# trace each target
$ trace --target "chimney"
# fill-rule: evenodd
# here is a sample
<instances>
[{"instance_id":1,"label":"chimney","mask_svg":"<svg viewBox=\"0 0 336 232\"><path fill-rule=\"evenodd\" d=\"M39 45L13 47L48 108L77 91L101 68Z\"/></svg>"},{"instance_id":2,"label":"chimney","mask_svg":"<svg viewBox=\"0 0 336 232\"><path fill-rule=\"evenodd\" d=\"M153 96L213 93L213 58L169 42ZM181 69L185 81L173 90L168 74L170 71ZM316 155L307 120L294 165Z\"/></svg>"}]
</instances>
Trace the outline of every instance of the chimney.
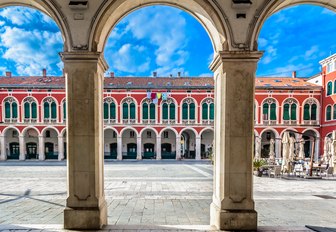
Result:
<instances>
[{"instance_id":1,"label":"chimney","mask_svg":"<svg viewBox=\"0 0 336 232\"><path fill-rule=\"evenodd\" d=\"M43 77L46 77L46 69L44 69L46 68L42 69L42 73Z\"/></svg>"},{"instance_id":2,"label":"chimney","mask_svg":"<svg viewBox=\"0 0 336 232\"><path fill-rule=\"evenodd\" d=\"M174 75L170 74L168 75L171 77Z\"/></svg>"},{"instance_id":3,"label":"chimney","mask_svg":"<svg viewBox=\"0 0 336 232\"><path fill-rule=\"evenodd\" d=\"M292 73L292 78L296 78L297 77L297 73L298 72L294 71Z\"/></svg>"},{"instance_id":4,"label":"chimney","mask_svg":"<svg viewBox=\"0 0 336 232\"><path fill-rule=\"evenodd\" d=\"M157 77L157 72L153 72L153 77Z\"/></svg>"},{"instance_id":5,"label":"chimney","mask_svg":"<svg viewBox=\"0 0 336 232\"><path fill-rule=\"evenodd\" d=\"M8 71L6 71L5 75L6 73L6 77L12 77L12 73Z\"/></svg>"},{"instance_id":6,"label":"chimney","mask_svg":"<svg viewBox=\"0 0 336 232\"><path fill-rule=\"evenodd\" d=\"M181 77L181 72L176 73L178 74L178 77Z\"/></svg>"},{"instance_id":7,"label":"chimney","mask_svg":"<svg viewBox=\"0 0 336 232\"><path fill-rule=\"evenodd\" d=\"M115 73L114 72L110 72L110 77L113 78L115 77Z\"/></svg>"}]
</instances>

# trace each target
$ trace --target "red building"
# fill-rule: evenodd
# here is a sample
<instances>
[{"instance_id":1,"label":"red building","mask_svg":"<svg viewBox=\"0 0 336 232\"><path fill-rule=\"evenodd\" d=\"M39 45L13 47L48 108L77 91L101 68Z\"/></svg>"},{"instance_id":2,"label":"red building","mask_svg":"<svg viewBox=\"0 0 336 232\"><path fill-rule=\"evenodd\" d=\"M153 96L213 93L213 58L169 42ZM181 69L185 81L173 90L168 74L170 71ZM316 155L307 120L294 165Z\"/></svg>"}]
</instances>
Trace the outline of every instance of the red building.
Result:
<instances>
[{"instance_id":1,"label":"red building","mask_svg":"<svg viewBox=\"0 0 336 232\"><path fill-rule=\"evenodd\" d=\"M116 77L112 75L105 78L104 95L104 150L106 159L198 159L207 158L212 154L214 110L214 87L212 78L160 77ZM256 152L260 153L262 157L268 157L272 138L275 144L275 151L276 157L281 158L281 139L284 132L289 131L296 140L305 139L305 154L308 158L311 154L314 140L314 152L316 159L323 154L325 137L330 135L336 128L336 54L322 61L322 73L311 78L296 78L293 72L293 77L265 78L256 78L255 103L255 137L260 146L256 146ZM2 113L0 117L0 133L0 156L1 160L12 159L57 159L61 160L66 158L66 103L64 78L47 76L44 70L41 77L12 77L8 71L4 77L0 77L0 109Z\"/></svg>"}]
</instances>

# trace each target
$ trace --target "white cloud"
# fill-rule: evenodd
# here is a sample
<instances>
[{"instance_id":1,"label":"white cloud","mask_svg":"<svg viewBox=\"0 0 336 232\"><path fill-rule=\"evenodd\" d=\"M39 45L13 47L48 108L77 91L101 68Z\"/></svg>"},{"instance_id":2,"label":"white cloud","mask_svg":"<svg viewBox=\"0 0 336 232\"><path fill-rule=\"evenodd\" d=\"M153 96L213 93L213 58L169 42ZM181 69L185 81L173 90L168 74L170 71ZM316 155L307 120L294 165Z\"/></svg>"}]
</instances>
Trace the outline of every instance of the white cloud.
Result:
<instances>
[{"instance_id":1,"label":"white cloud","mask_svg":"<svg viewBox=\"0 0 336 232\"><path fill-rule=\"evenodd\" d=\"M267 40L263 38L259 38L258 41L259 48L260 46L261 48L267 46L268 42Z\"/></svg>"},{"instance_id":2,"label":"white cloud","mask_svg":"<svg viewBox=\"0 0 336 232\"><path fill-rule=\"evenodd\" d=\"M14 24L19 25L19 26L30 22L34 19L33 18L32 10L28 8L20 7L9 7L2 9L0 12L0 16L1 16L9 20Z\"/></svg>"},{"instance_id":3,"label":"white cloud","mask_svg":"<svg viewBox=\"0 0 336 232\"><path fill-rule=\"evenodd\" d=\"M0 20L0 26L2 26L6 23L5 22Z\"/></svg>"},{"instance_id":4,"label":"white cloud","mask_svg":"<svg viewBox=\"0 0 336 232\"><path fill-rule=\"evenodd\" d=\"M52 69L51 66L52 65L59 63L60 59L58 55L58 51L62 50L62 44L63 44L61 35L60 31L55 33L46 31L38 30L27 31L27 30L14 27L5 27L3 32L0 36L0 41L4 49L3 58L9 60L16 62L17 72L20 75L40 75L43 68Z\"/></svg>"},{"instance_id":5,"label":"white cloud","mask_svg":"<svg viewBox=\"0 0 336 232\"><path fill-rule=\"evenodd\" d=\"M304 59L306 60L315 59L317 57L317 53L319 50L318 46L316 45L313 46L308 50L305 52Z\"/></svg>"},{"instance_id":6,"label":"white cloud","mask_svg":"<svg viewBox=\"0 0 336 232\"><path fill-rule=\"evenodd\" d=\"M200 77L212 77L215 75L212 73L203 73L198 76Z\"/></svg>"},{"instance_id":7,"label":"white cloud","mask_svg":"<svg viewBox=\"0 0 336 232\"><path fill-rule=\"evenodd\" d=\"M7 68L5 67L0 66L0 75L3 75L4 77L6 70L7 72Z\"/></svg>"}]
</instances>

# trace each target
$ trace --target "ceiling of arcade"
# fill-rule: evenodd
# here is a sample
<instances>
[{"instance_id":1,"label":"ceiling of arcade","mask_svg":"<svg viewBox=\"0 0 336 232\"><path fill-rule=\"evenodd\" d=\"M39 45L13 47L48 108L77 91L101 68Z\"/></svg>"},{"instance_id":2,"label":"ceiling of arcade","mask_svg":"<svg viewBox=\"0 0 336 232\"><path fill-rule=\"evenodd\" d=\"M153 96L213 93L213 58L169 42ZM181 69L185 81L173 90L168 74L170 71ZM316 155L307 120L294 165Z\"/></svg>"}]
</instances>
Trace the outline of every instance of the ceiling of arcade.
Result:
<instances>
[{"instance_id":1,"label":"ceiling of arcade","mask_svg":"<svg viewBox=\"0 0 336 232\"><path fill-rule=\"evenodd\" d=\"M117 23L129 13L142 7L156 4L167 5L179 8L188 12L196 18L204 27L209 34L212 42L215 53L222 51L253 51L258 50L258 46L256 42L261 28L266 19L272 14L286 7L298 4L314 4L326 7L332 10L336 11L336 0L224 0L129 0L104 0L100 1L86 0L1 0L0 7L19 5L28 6L38 9L51 16L58 25L62 32L64 41L64 51L95 51L102 52L110 32Z\"/></svg>"}]
</instances>

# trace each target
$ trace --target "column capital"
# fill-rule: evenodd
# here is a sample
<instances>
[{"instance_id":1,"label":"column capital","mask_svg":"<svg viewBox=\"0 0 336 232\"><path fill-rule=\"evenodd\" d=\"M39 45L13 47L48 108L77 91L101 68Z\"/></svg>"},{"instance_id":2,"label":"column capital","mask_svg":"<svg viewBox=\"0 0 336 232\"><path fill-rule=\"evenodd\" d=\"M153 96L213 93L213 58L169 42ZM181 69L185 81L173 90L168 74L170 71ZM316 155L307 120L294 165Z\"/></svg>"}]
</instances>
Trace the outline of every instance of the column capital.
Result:
<instances>
[{"instance_id":1,"label":"column capital","mask_svg":"<svg viewBox=\"0 0 336 232\"><path fill-rule=\"evenodd\" d=\"M224 62L243 62L241 61L248 62L258 62L259 60L262 56L264 52L260 51L222 51L217 53L216 57L214 58L212 62L209 66L210 70L215 71L218 67L220 65Z\"/></svg>"},{"instance_id":2,"label":"column capital","mask_svg":"<svg viewBox=\"0 0 336 232\"><path fill-rule=\"evenodd\" d=\"M97 62L105 72L109 67L103 55L103 53L99 52L78 51L77 51L75 52L63 52L59 53L61 58L64 63L72 63L85 62L89 63L93 62Z\"/></svg>"}]
</instances>

